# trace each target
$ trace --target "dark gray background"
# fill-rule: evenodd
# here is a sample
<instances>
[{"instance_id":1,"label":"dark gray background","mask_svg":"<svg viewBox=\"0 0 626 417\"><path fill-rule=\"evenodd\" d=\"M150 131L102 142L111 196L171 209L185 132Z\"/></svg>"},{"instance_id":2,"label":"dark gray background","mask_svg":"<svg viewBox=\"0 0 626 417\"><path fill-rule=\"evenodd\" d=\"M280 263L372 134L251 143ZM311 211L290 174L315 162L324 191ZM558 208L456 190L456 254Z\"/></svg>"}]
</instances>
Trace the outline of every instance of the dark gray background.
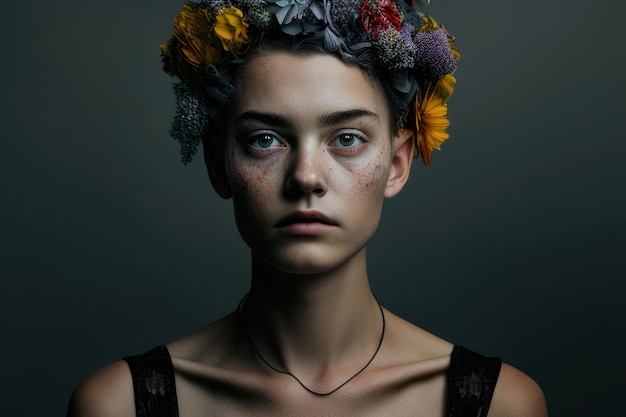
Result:
<instances>
[{"instance_id":1,"label":"dark gray background","mask_svg":"<svg viewBox=\"0 0 626 417\"><path fill-rule=\"evenodd\" d=\"M456 35L463 55L458 75L458 89L450 103L451 139L434 156L431 170L418 166L402 195L388 202L380 230L370 247L370 271L373 287L386 307L450 341L500 357L534 377L543 386L552 416L622 416L624 335L623 282L626 272L625 174L624 41L618 29L626 11L623 2L546 0L534 3L505 0L467 1L433 0L432 13ZM220 200L211 190L200 159L185 169L179 161L178 146L167 136L174 105L169 77L160 71L158 44L167 39L181 2L135 1L73 2L2 2L2 107L0 239L2 366L2 415L63 415L72 389L88 373L124 355L138 353L178 337L231 311L247 287L248 255L235 230L229 202Z\"/></svg>"}]
</instances>

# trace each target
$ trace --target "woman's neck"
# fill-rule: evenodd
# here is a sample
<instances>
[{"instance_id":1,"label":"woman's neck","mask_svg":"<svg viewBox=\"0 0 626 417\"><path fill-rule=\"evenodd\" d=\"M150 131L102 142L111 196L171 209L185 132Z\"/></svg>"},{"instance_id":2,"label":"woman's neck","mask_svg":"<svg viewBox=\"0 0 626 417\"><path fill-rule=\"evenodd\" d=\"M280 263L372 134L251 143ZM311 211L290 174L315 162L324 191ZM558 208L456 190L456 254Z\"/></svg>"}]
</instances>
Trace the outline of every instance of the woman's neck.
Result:
<instances>
[{"instance_id":1,"label":"woman's neck","mask_svg":"<svg viewBox=\"0 0 626 417\"><path fill-rule=\"evenodd\" d=\"M367 362L380 342L383 323L380 308L370 289L365 266L365 251L347 264L328 272L312 275L291 275L275 271L260 260L253 257L253 269L251 291L242 306L242 316L250 336L260 355L273 367L291 372L307 384L320 387L320 392L349 377Z\"/></svg>"}]
</instances>

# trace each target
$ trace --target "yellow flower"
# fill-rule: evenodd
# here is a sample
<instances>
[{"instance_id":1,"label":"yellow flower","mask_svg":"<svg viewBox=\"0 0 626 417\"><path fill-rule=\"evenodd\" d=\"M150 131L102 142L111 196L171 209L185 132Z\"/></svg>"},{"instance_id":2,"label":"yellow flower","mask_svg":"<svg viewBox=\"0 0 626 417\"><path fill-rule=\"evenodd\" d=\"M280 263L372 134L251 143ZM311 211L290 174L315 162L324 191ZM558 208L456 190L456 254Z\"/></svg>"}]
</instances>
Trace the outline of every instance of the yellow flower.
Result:
<instances>
[{"instance_id":1,"label":"yellow flower","mask_svg":"<svg viewBox=\"0 0 626 417\"><path fill-rule=\"evenodd\" d=\"M439 29L440 27L436 21L432 16L428 15L429 16L425 16L421 19L425 22L424 23L419 29L420 32L428 32Z\"/></svg>"},{"instance_id":2,"label":"yellow flower","mask_svg":"<svg viewBox=\"0 0 626 417\"><path fill-rule=\"evenodd\" d=\"M176 75L183 81L191 83L203 80L206 69L206 65L216 63L221 57L222 51L214 45L216 41L213 31L214 22L210 16L208 10L197 5L185 4L182 10L175 19L172 37L167 44L161 44L161 52L164 70L171 75Z\"/></svg>"},{"instance_id":3,"label":"yellow flower","mask_svg":"<svg viewBox=\"0 0 626 417\"><path fill-rule=\"evenodd\" d=\"M231 52L236 56L244 51L249 41L247 30L249 24L243 20L243 12L234 6L230 6L221 10L216 18L216 23L214 29L216 35L221 41L223 49Z\"/></svg>"},{"instance_id":4,"label":"yellow flower","mask_svg":"<svg viewBox=\"0 0 626 417\"><path fill-rule=\"evenodd\" d=\"M450 123L447 117L447 107L443 98L437 94L438 90L437 86L431 89L432 84L427 88L423 98L420 101L418 96L415 101L415 117L417 137L417 141L416 152L421 155L422 160L428 168L430 165L430 160L433 149L440 150L440 146L449 136L446 130Z\"/></svg>"},{"instance_id":5,"label":"yellow flower","mask_svg":"<svg viewBox=\"0 0 626 417\"><path fill-rule=\"evenodd\" d=\"M447 74L439 80L435 86L435 93L442 98L443 102L446 103L449 99L453 93L456 82L456 78L451 74Z\"/></svg>"}]
</instances>

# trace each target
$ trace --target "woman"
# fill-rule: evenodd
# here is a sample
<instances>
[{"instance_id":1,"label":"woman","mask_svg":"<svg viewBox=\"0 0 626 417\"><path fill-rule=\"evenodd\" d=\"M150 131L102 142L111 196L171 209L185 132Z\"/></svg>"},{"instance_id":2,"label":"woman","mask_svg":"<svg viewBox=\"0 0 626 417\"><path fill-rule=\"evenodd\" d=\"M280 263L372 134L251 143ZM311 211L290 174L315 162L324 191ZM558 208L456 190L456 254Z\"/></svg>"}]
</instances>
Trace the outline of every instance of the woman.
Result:
<instances>
[{"instance_id":1,"label":"woman","mask_svg":"<svg viewBox=\"0 0 626 417\"><path fill-rule=\"evenodd\" d=\"M162 47L164 70L182 80L175 86L178 108L171 134L182 144L183 162L189 163L201 140L212 186L222 198L232 198L238 230L252 252L251 289L233 313L188 336L140 356L126 358L93 374L77 388L70 405L69 416L417 416L547 416L542 391L528 376L494 358L486 358L434 336L385 310L372 294L367 278L366 245L378 226L384 200L399 193L407 181L414 156L419 154L428 166L431 152L447 138L446 103L452 92L458 53L450 36L427 13L426 4L380 1L241 0L188 3L177 18L172 39Z\"/></svg>"}]
</instances>

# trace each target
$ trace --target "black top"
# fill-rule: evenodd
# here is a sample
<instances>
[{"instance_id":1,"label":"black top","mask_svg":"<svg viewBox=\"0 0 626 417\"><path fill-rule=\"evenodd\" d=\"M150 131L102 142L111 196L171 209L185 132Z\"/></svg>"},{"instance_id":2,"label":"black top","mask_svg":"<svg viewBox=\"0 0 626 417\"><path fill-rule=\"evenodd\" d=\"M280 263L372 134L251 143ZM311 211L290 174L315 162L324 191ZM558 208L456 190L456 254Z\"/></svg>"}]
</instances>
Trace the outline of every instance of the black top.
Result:
<instances>
[{"instance_id":1,"label":"black top","mask_svg":"<svg viewBox=\"0 0 626 417\"><path fill-rule=\"evenodd\" d=\"M488 412L494 390L499 374L501 366L501 359L494 357L488 358L463 347L455 346L452 352L450 366L448 372L448 395L446 417L486 417Z\"/></svg>"},{"instance_id":2,"label":"black top","mask_svg":"<svg viewBox=\"0 0 626 417\"><path fill-rule=\"evenodd\" d=\"M451 355L451 360L448 372L448 393L446 417L486 417L500 370L501 362L500 358L488 358L460 346L455 346ZM130 368L133 380L136 410L136 417L179 417L175 385L174 370L168 350L165 346L161 345L141 355L124 358Z\"/></svg>"},{"instance_id":3,"label":"black top","mask_svg":"<svg viewBox=\"0 0 626 417\"><path fill-rule=\"evenodd\" d=\"M174 371L170 355L165 345L161 345L141 355L127 357L123 358L128 364L132 375L136 410L136 417L179 417L175 385Z\"/></svg>"}]
</instances>

